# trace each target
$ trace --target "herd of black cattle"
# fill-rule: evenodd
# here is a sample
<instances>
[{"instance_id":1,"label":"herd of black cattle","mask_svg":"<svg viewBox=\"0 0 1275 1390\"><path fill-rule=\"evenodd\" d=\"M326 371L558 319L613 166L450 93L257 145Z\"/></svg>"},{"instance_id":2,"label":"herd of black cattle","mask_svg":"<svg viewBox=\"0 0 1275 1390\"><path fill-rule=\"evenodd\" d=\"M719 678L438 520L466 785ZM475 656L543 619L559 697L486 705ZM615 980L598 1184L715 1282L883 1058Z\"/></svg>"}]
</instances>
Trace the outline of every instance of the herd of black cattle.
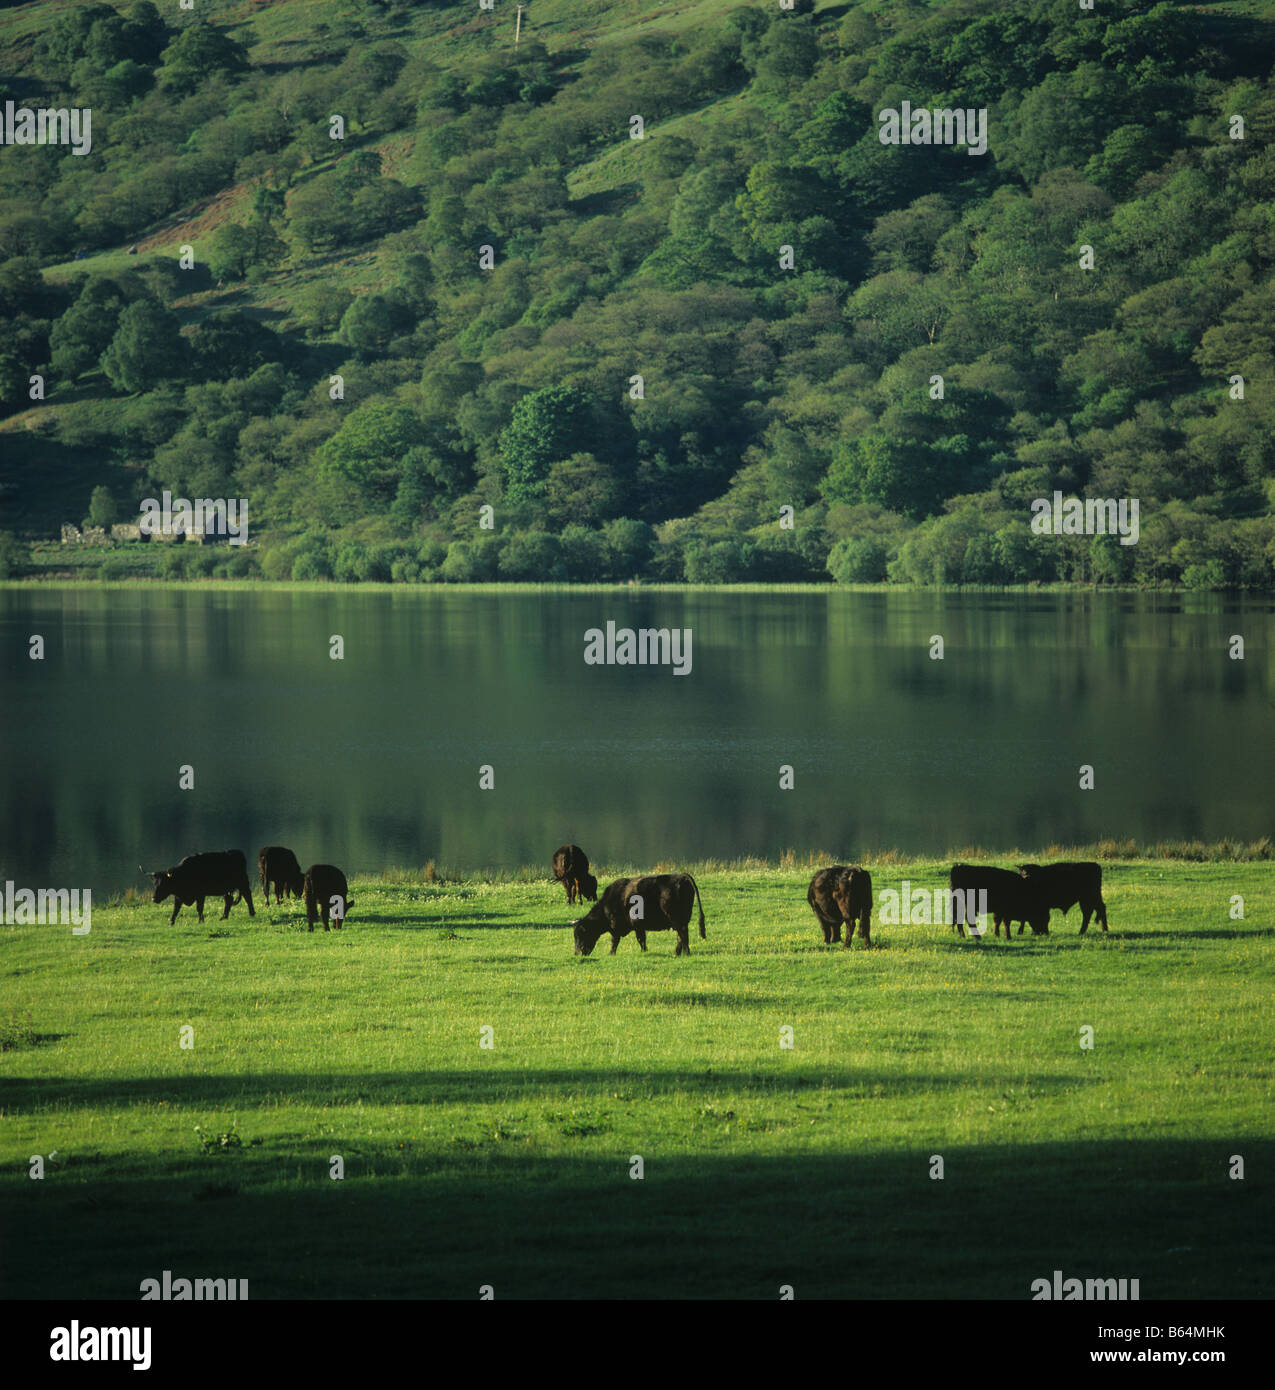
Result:
<instances>
[{"instance_id":1,"label":"herd of black cattle","mask_svg":"<svg viewBox=\"0 0 1275 1390\"><path fill-rule=\"evenodd\" d=\"M610 934L613 955L622 937L632 932L644 952L647 931L673 930L677 938L675 956L689 953L689 924L697 902L700 939L706 939L705 918L697 884L690 874L663 874L613 880L598 901L597 880L581 847L569 843L556 850L552 862L554 876L565 888L568 904L590 900L595 906L572 924L575 953L589 955L603 933ZM1013 922L1047 936L1050 910L1081 906L1083 935L1095 913L1104 931L1108 930L1100 864L1092 862L1020 866L1018 871L956 863L949 872L949 903L955 906L953 926L964 937L964 923L974 921L974 912L961 910L974 901L992 918L997 937L1003 924L1008 942ZM255 916L245 856L240 850L189 855L171 870L151 871L155 903L173 897L172 924L182 906L194 904L202 923L205 898L224 897L223 921L236 901L244 901ZM320 917L327 932L330 918L339 929L351 904L345 874L330 864L314 864L303 875L294 852L281 846L267 846L258 853L259 876L268 906L272 887L278 904L286 895L304 899L309 931ZM845 923L844 947L849 948L857 925L864 946L871 946L872 881L867 869L837 864L815 872L806 894L828 944L841 941Z\"/></svg>"},{"instance_id":2,"label":"herd of black cattle","mask_svg":"<svg viewBox=\"0 0 1275 1390\"><path fill-rule=\"evenodd\" d=\"M223 921L236 902L246 902L250 916L255 916L245 856L240 849L189 855L172 869L149 872L154 886L153 901L161 902L172 896L174 905L169 921L172 926L182 906L196 905L199 922L203 922L205 898L224 897ZM260 881L268 907L272 886L278 903L282 903L285 895L304 899L309 930L313 932L315 921L321 917L325 931L329 930L329 918L339 928L352 901L348 896L347 878L340 869L328 864L314 864L303 875L294 852L282 846L262 847L258 857Z\"/></svg>"}]
</instances>

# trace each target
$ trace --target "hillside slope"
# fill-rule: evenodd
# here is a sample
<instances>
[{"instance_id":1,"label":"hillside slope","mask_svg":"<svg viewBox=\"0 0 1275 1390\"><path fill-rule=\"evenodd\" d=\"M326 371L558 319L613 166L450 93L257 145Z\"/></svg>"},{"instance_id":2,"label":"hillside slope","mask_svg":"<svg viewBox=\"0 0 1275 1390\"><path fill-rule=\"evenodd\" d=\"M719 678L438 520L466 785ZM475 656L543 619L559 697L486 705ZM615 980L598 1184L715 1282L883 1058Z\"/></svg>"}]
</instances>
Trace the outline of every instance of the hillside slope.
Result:
<instances>
[{"instance_id":1,"label":"hillside slope","mask_svg":"<svg viewBox=\"0 0 1275 1390\"><path fill-rule=\"evenodd\" d=\"M180 496L247 497L256 547L226 559L172 552L165 572L394 579L746 579L1001 583L1060 580L1268 589L1275 581L1272 262L1275 5L1247 0L1218 4L939 3L771 4L531 1L515 48L515 6L358 0L204 3L197 14L48 0L0 11L7 100L92 109L92 149L9 147L0 166L0 399L0 528L22 538L54 537L62 521L125 519L165 488ZM1032 504L1055 494L1140 504L1139 534L1040 534ZM883 112L968 109L965 144L882 144ZM25 571L23 550L0 544L0 571ZM134 563L119 550L106 557L117 576Z\"/></svg>"}]
</instances>

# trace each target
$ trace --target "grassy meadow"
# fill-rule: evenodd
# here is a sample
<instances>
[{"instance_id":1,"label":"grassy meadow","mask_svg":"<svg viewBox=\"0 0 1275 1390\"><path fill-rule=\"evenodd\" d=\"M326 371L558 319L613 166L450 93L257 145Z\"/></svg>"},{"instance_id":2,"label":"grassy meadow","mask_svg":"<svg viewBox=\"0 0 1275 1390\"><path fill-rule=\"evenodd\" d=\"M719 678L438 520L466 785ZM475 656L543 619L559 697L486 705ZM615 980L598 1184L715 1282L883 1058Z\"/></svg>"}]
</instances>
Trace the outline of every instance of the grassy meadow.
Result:
<instances>
[{"instance_id":1,"label":"grassy meadow","mask_svg":"<svg viewBox=\"0 0 1275 1390\"><path fill-rule=\"evenodd\" d=\"M248 1278L252 1299L440 1297L610 1297L776 1298L787 1283L799 1298L1027 1298L1037 1276L1139 1277L1142 1298L1269 1298L1272 1278L1271 863L1150 859L1104 864L1111 933L1055 913L1049 937L961 941L949 926L873 924L875 949L826 947L804 898L810 866L699 866L709 937L675 960L670 932L574 958L562 889L532 874L431 881L423 870L354 880L347 928L308 935L298 904L197 916L133 898L95 906L90 936L51 926L0 927L0 1173L6 1243L24 1257L4 1262L4 1296L133 1299L147 1276ZM868 862L876 889L942 884L946 862ZM27 1176L34 1154L45 1156L44 1179ZM1244 1180L1228 1177L1232 1154L1244 1158Z\"/></svg>"}]
</instances>

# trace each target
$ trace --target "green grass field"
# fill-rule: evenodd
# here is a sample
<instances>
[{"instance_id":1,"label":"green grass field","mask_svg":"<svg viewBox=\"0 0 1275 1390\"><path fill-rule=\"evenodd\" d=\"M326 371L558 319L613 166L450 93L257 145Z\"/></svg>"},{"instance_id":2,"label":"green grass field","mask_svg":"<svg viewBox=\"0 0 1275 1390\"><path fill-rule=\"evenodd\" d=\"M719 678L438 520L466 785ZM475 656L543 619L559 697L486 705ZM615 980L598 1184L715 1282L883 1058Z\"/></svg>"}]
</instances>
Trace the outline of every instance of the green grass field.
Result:
<instances>
[{"instance_id":1,"label":"green grass field","mask_svg":"<svg viewBox=\"0 0 1275 1390\"><path fill-rule=\"evenodd\" d=\"M1143 1298L1261 1298L1275 1291L1271 1214L1272 865L1151 859L1104 865L1110 935L1055 913L1050 937L963 942L946 926L872 926L879 949L825 947L805 899L809 867L702 868L708 938L676 960L670 933L573 958L563 891L545 879L427 882L423 873L354 881L348 927L311 936L294 906L168 919L169 906L134 900L96 907L89 937L51 926L3 927L0 1083L5 1296L137 1298L141 1279L162 1276L248 1278L252 1297L473 1297L488 1283L499 1297L775 1297L786 1283L802 1298L1027 1298L1037 1276L1138 1277ZM940 885L945 863L871 864L875 888ZM47 1160L42 1181L27 1176L34 1154ZM332 1155L344 1158L344 1180L329 1177Z\"/></svg>"}]
</instances>

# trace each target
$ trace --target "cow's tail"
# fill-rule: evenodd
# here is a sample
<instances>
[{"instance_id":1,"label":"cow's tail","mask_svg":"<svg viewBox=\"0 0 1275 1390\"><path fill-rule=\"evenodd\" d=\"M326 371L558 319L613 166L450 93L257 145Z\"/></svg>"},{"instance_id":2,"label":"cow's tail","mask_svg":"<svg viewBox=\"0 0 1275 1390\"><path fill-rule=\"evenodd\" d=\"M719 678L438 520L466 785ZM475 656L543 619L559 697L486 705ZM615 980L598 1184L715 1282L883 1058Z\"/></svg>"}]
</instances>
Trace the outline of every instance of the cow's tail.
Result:
<instances>
[{"instance_id":1,"label":"cow's tail","mask_svg":"<svg viewBox=\"0 0 1275 1390\"><path fill-rule=\"evenodd\" d=\"M699 893L698 887L692 875L686 875L692 883L696 898L699 910L699 917L698 921L699 935L701 939L706 939L705 918Z\"/></svg>"}]
</instances>

